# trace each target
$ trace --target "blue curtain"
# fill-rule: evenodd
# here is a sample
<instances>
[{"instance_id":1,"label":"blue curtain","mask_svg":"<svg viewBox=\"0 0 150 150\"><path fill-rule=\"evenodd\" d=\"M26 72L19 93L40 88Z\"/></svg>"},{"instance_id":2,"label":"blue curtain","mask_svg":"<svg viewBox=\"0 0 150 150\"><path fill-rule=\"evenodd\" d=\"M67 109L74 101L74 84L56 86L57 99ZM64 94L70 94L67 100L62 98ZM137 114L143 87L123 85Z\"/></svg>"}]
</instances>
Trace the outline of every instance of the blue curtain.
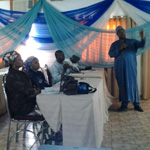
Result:
<instances>
[{"instance_id":1,"label":"blue curtain","mask_svg":"<svg viewBox=\"0 0 150 150\"><path fill-rule=\"evenodd\" d=\"M66 16L82 24L90 26L91 25L101 17L107 10L111 5L114 0L104 0L104 1L94 4L90 6L79 9L63 12L62 13ZM0 10L0 22L1 22L5 25L7 25L13 22L17 19L19 18L27 12L12 11L1 9ZM42 23L46 24L45 18L43 13L38 13L38 15L34 23Z\"/></svg>"},{"instance_id":2,"label":"blue curtain","mask_svg":"<svg viewBox=\"0 0 150 150\"><path fill-rule=\"evenodd\" d=\"M75 10L64 12L62 13L66 16L80 23L80 24L84 24L85 25L90 26L98 20L108 9L112 4L114 0L105 0L103 1L90 6L83 8Z\"/></svg>"}]
</instances>

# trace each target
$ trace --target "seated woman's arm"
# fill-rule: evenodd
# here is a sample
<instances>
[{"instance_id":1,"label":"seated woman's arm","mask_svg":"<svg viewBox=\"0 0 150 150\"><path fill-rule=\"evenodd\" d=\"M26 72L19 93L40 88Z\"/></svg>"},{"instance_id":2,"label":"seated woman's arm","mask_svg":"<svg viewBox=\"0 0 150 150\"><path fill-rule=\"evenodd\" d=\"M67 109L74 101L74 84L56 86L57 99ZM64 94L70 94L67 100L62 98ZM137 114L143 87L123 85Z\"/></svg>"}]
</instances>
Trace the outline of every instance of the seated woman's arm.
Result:
<instances>
[{"instance_id":1,"label":"seated woman's arm","mask_svg":"<svg viewBox=\"0 0 150 150\"><path fill-rule=\"evenodd\" d=\"M16 90L18 91L16 92L24 95L28 97L33 96L35 96L40 93L40 90L37 86L33 87L33 84L29 77L25 76L12 76L12 75L8 77L6 81L6 84L10 92L11 90L12 92Z\"/></svg>"}]
</instances>

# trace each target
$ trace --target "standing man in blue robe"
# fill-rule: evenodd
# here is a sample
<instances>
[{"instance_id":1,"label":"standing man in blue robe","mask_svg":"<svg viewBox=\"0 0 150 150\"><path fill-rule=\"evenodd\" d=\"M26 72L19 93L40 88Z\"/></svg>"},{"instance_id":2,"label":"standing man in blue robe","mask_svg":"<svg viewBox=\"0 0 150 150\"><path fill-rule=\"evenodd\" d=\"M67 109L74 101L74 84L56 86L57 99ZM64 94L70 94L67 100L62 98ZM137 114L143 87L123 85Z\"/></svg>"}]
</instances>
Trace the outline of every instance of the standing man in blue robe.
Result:
<instances>
[{"instance_id":1,"label":"standing man in blue robe","mask_svg":"<svg viewBox=\"0 0 150 150\"><path fill-rule=\"evenodd\" d=\"M122 26L118 26L116 29L116 33L119 39L113 43L112 44L109 51L109 55L112 59L113 57L115 58L114 65L115 77L116 77L119 88L119 99L122 103L121 102L121 107L117 110L120 111L125 111L127 110L128 102L132 102L136 111L143 112L143 110L140 105L139 99L139 95L137 83L137 66L136 53L138 49L144 47L145 43L145 35L143 30L141 31L140 32L141 41L138 41L134 39L127 39L126 36L125 31Z\"/></svg>"}]
</instances>

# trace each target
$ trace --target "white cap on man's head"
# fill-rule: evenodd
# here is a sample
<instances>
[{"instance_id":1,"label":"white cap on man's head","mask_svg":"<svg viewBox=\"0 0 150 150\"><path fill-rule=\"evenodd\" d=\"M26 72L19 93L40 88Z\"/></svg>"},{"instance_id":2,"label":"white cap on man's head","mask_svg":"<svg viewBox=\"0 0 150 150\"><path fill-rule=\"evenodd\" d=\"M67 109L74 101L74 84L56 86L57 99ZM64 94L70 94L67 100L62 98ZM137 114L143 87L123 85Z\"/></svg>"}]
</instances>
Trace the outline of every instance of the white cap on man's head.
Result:
<instances>
[{"instance_id":1,"label":"white cap on man's head","mask_svg":"<svg viewBox=\"0 0 150 150\"><path fill-rule=\"evenodd\" d=\"M78 51L73 54L74 55L78 57L81 58L82 55L81 52Z\"/></svg>"},{"instance_id":2,"label":"white cap on man's head","mask_svg":"<svg viewBox=\"0 0 150 150\"><path fill-rule=\"evenodd\" d=\"M116 34L119 30L123 29L123 30L125 29L121 26L117 26L116 29Z\"/></svg>"}]
</instances>

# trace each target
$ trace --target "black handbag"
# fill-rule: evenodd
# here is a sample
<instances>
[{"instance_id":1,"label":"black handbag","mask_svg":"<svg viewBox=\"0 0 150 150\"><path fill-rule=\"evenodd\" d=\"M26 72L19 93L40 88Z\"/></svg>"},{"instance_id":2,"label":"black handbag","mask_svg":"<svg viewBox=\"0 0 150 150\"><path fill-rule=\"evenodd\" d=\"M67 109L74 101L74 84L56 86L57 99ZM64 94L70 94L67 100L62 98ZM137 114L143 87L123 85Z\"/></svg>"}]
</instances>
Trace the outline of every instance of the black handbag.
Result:
<instances>
[{"instance_id":1,"label":"black handbag","mask_svg":"<svg viewBox=\"0 0 150 150\"><path fill-rule=\"evenodd\" d=\"M98 89L94 88L87 83L85 82L79 82L78 84L78 80L75 80L74 77L70 76L64 76L61 81L60 86L60 92L62 92L67 95L70 95L83 94L93 93L96 92L96 91Z\"/></svg>"},{"instance_id":2,"label":"black handbag","mask_svg":"<svg viewBox=\"0 0 150 150\"><path fill-rule=\"evenodd\" d=\"M78 94L78 81L73 78L75 77L69 76L64 76L61 81L60 86L60 92L62 92L67 95L74 95Z\"/></svg>"}]
</instances>

